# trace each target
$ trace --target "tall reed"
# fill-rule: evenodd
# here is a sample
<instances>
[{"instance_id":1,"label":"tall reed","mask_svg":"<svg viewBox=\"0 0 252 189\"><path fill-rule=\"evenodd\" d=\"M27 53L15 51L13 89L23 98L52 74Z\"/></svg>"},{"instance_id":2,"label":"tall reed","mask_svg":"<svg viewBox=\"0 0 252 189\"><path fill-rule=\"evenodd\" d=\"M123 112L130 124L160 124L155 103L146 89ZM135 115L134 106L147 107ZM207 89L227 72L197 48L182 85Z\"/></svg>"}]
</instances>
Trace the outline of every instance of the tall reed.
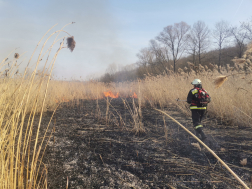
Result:
<instances>
[{"instance_id":1,"label":"tall reed","mask_svg":"<svg viewBox=\"0 0 252 189\"><path fill-rule=\"evenodd\" d=\"M0 84L2 92L0 99L0 125L1 129L0 136L0 148L1 152L0 159L0 188L8 188L12 189L19 188L47 188L47 181L46 177L47 171L46 167L41 168L41 161L43 157L42 150L45 146L44 141L50 124L49 122L45 133L40 132L42 121L43 112L46 111L45 105L48 93L48 87L54 65L59 52L64 48L65 37L58 39L60 33L68 33L63 30L64 26L61 30L55 31L46 38L45 37L53 28L49 29L39 42L32 55L23 74L18 74L18 59L23 57L16 52L12 61L9 56L0 63L0 72L3 73ZM30 64L37 49L43 40L44 40L32 73L29 73ZM38 75L38 67L41 63L44 56L47 56L42 72ZM58 49L52 57L51 59L49 58L52 52L53 46L59 42L61 42ZM51 37L55 37L49 48L45 50L45 47ZM38 118L36 118L36 113L38 113ZM40 140L40 136L42 136L42 140ZM57 105L55 102L55 108Z\"/></svg>"}]
</instances>

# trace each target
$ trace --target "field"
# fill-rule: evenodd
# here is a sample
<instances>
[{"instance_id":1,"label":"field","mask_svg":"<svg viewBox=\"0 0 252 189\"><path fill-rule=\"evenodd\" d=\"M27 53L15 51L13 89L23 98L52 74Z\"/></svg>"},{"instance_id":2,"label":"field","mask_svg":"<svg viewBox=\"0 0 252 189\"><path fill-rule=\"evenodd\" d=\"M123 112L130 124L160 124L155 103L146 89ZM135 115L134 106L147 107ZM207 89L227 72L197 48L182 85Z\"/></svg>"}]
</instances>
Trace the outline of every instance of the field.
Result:
<instances>
[{"instance_id":1,"label":"field","mask_svg":"<svg viewBox=\"0 0 252 189\"><path fill-rule=\"evenodd\" d=\"M142 121L145 129L145 133L140 133L136 135L133 131L133 119L121 98L111 100L111 105L116 109L110 111L110 119L106 123L106 99L99 100L99 112L97 112L97 100L84 100L75 105L62 104L54 116L55 121L54 123L55 131L44 156L44 162L48 168L48 188L65 188L68 179L68 188L243 188L217 160L205 149L201 147L200 150L191 144L197 142L187 133L170 120L148 106L142 109ZM205 143L221 157L230 167L236 173L249 185L250 184L252 163L251 162L251 127L246 127L240 128L222 124L214 119L208 117L204 123L206 133L208 138ZM190 117L180 113L179 109L167 107L165 110L190 130L193 131ZM248 162L244 167L239 163L242 158L247 158ZM133 99L126 99L131 107ZM122 123L118 114L122 115Z\"/></svg>"},{"instance_id":2,"label":"field","mask_svg":"<svg viewBox=\"0 0 252 189\"><path fill-rule=\"evenodd\" d=\"M1 126L0 146L1 150L0 163L0 188L7 188L243 188L242 184L203 146L177 124L156 109L166 112L191 131L193 131L188 104L176 99L185 100L189 91L192 87L191 81L196 78L201 78L204 87L209 93L212 98L204 124L204 130L208 137L205 143L238 175L245 185L252 187L252 161L251 140L252 136L251 109L252 78L251 74L252 46L250 45L243 58L234 60L236 66L221 68L221 78L216 66L208 67L198 66L197 68L189 63L187 68L181 69L176 74L171 71L167 74L156 76L148 75L145 79L136 81L119 83L104 83L96 81L61 81L53 79L52 72L58 53L64 48L68 47L72 51L75 45L74 38L67 33L67 38L57 39L59 32L64 32L63 28L47 38L57 35L49 49L44 52L42 47L33 71L29 72L29 62L23 74L18 73L18 66L22 57L14 52L10 55L15 58L7 58L0 64L1 74L0 122ZM46 59L42 70L38 70L38 66L46 54L50 55L52 46L61 41L59 48L51 59ZM68 41L68 45L64 46L64 40Z\"/></svg>"}]
</instances>

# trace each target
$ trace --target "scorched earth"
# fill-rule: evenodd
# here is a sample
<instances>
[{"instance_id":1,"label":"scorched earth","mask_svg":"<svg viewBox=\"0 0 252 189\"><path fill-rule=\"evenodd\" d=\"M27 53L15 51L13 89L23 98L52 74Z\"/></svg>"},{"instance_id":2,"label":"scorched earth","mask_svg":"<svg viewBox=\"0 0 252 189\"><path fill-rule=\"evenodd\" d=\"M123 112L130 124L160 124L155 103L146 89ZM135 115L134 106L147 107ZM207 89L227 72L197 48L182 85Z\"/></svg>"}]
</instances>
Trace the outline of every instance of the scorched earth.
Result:
<instances>
[{"instance_id":1,"label":"scorched earth","mask_svg":"<svg viewBox=\"0 0 252 189\"><path fill-rule=\"evenodd\" d=\"M44 156L43 160L48 170L48 187L53 189L58 188L74 188L78 189L89 188L123 188L127 189L162 188L224 188L226 189L243 188L235 179L206 149L201 146L192 145L192 143L196 143L195 139L168 118L165 117L151 107L147 105L142 108L142 123L146 132L136 134L133 130L134 121L130 112L133 108L133 100L137 106L137 99L129 98L125 99L130 106L126 107L121 98L109 99L110 103L109 111L107 104L107 99L93 100L82 100L77 103L70 102L61 104L54 115L51 129L55 131L49 141ZM234 172L249 186L251 186L252 164L252 129L250 128L225 125L216 119L207 117L204 123L204 130L208 138L205 142L223 161L227 163ZM164 110L186 127L193 132L191 118L181 113L178 109L166 107ZM45 123L50 119L52 113L48 112L43 119ZM247 165L241 165L240 162L247 157ZM42 128L42 133L46 128L46 123Z\"/></svg>"}]
</instances>

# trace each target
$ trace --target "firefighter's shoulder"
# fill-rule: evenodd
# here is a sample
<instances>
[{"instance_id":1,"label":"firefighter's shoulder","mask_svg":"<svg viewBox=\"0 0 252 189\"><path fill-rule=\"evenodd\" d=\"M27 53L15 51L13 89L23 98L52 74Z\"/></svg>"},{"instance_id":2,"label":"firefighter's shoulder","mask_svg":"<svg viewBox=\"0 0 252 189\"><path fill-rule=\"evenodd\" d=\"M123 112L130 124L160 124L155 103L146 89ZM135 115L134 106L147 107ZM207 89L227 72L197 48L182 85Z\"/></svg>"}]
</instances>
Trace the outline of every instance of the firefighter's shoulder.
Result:
<instances>
[{"instance_id":1,"label":"firefighter's shoulder","mask_svg":"<svg viewBox=\"0 0 252 189\"><path fill-rule=\"evenodd\" d=\"M194 94L198 93L198 90L194 88L195 89L191 89L190 91L193 95Z\"/></svg>"}]
</instances>

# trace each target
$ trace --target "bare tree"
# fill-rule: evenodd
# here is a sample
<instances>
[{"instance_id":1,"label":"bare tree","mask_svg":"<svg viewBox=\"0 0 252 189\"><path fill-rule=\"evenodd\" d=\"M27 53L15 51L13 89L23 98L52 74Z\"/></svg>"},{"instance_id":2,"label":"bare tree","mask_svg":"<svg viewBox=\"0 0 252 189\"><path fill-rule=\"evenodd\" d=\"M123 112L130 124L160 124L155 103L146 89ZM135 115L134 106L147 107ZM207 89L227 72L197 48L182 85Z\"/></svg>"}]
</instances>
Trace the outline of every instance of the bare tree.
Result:
<instances>
[{"instance_id":1,"label":"bare tree","mask_svg":"<svg viewBox=\"0 0 252 189\"><path fill-rule=\"evenodd\" d=\"M225 21L220 21L215 24L215 29L213 31L213 37L215 40L216 45L217 43L219 53L218 54L218 71L220 72L221 61L222 55L222 50L225 45L226 45L227 41L227 40L231 35L229 23Z\"/></svg>"},{"instance_id":2,"label":"bare tree","mask_svg":"<svg viewBox=\"0 0 252 189\"><path fill-rule=\"evenodd\" d=\"M196 46L196 53L198 56L198 61L200 65L203 57L202 54L206 51L210 44L209 35L210 31L206 25L203 21L197 21L193 26L190 32L190 37L189 37L191 45L193 42L193 48L195 44Z\"/></svg>"},{"instance_id":3,"label":"bare tree","mask_svg":"<svg viewBox=\"0 0 252 189\"><path fill-rule=\"evenodd\" d=\"M154 60L154 56L152 52L151 52L149 48L144 48L143 49L142 48L138 54L137 53L138 60L139 58L138 65L142 67L143 67L143 68L147 74L151 74L149 72L148 66L152 64L153 64Z\"/></svg>"},{"instance_id":4,"label":"bare tree","mask_svg":"<svg viewBox=\"0 0 252 189\"><path fill-rule=\"evenodd\" d=\"M174 73L176 69L175 68L177 61L180 59L184 52L186 48L187 40L187 34L190 29L190 26L184 22L179 22L181 23L175 23L174 25L170 25L164 28L163 32L162 32L157 36L157 40L164 44L169 50L171 52L174 66Z\"/></svg>"},{"instance_id":5,"label":"bare tree","mask_svg":"<svg viewBox=\"0 0 252 189\"><path fill-rule=\"evenodd\" d=\"M241 58L244 53L246 48L247 32L248 31L244 30L242 26L241 27L237 28L239 27L234 27L231 29L231 33L234 38L235 45L237 48L237 57L240 58Z\"/></svg>"},{"instance_id":6,"label":"bare tree","mask_svg":"<svg viewBox=\"0 0 252 189\"><path fill-rule=\"evenodd\" d=\"M153 53L148 49L150 48L145 48L141 49L139 53L138 52L137 56L139 60L138 63L143 66L145 67L149 64L150 64L154 61L154 57Z\"/></svg>"},{"instance_id":7,"label":"bare tree","mask_svg":"<svg viewBox=\"0 0 252 189\"><path fill-rule=\"evenodd\" d=\"M188 40L187 51L191 56L192 54L192 62L196 67L196 55L197 45L197 41L192 32L192 31L191 29L190 34L188 34Z\"/></svg>"},{"instance_id":8,"label":"bare tree","mask_svg":"<svg viewBox=\"0 0 252 189\"><path fill-rule=\"evenodd\" d=\"M169 61L169 55L167 47L163 47L159 44L158 43L156 40L151 40L150 43L150 48L149 48L151 52L152 52L155 57L155 60L154 61L156 65L162 68L163 71L164 69L166 73L167 70L167 68Z\"/></svg>"},{"instance_id":9,"label":"bare tree","mask_svg":"<svg viewBox=\"0 0 252 189\"><path fill-rule=\"evenodd\" d=\"M247 30L247 37L246 35L247 39L249 39L251 42L252 38L252 17L250 22L243 22L241 26L246 32Z\"/></svg>"}]
</instances>

